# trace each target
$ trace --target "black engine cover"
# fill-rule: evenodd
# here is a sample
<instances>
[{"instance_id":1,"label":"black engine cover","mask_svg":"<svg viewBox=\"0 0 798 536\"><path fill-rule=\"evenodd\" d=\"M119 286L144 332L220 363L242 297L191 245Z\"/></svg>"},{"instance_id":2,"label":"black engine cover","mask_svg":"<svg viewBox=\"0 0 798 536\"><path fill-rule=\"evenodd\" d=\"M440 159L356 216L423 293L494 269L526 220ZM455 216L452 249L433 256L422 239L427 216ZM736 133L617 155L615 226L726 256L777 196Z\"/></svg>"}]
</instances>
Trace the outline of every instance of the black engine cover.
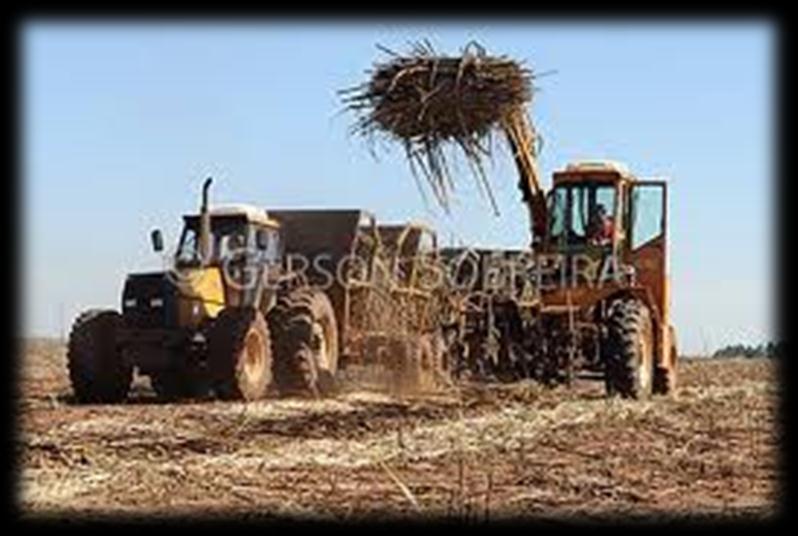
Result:
<instances>
[{"instance_id":1,"label":"black engine cover","mask_svg":"<svg viewBox=\"0 0 798 536\"><path fill-rule=\"evenodd\" d=\"M177 290L175 285L164 272L153 272L155 273L132 274L127 277L124 287L122 301L122 310L125 323L129 328L177 328L177 308L176 304Z\"/></svg>"}]
</instances>

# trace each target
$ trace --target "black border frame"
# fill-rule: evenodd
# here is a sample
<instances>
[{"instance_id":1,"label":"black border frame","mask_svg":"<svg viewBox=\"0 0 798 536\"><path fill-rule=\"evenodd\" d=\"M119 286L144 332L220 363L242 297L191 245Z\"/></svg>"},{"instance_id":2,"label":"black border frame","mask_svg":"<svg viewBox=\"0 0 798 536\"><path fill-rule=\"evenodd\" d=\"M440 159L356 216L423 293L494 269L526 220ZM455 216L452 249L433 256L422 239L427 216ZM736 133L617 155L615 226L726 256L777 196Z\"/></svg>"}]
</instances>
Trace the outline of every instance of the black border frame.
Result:
<instances>
[{"instance_id":1,"label":"black border frame","mask_svg":"<svg viewBox=\"0 0 798 536\"><path fill-rule=\"evenodd\" d=\"M21 265L20 246L25 237L20 207L24 207L21 184L23 180L19 146L23 126L20 102L24 97L21 79L22 66L19 56L21 26L33 19L54 22L138 23L142 22L185 23L252 22L254 15L272 21L319 23L366 22L379 18L402 22L432 22L444 24L451 21L516 22L522 18L534 18L536 22L566 22L571 23L604 21L623 22L676 21L692 23L739 22L753 19L769 21L774 27L776 40L774 114L777 141L776 168L777 185L771 223L774 237L773 290L771 301L774 307L775 337L784 343L785 352L780 358L782 397L777 420L781 426L779 437L781 444L781 476L780 511L775 517L762 522L722 518L715 516L683 520L653 519L657 524L669 528L706 527L751 528L784 523L789 526L793 496L788 476L792 466L788 463L791 395L788 386L795 367L790 362L787 322L788 310L786 296L793 296L788 268L786 218L790 196L786 195L795 179L786 177L786 158L789 153L790 87L786 74L790 65L787 59L787 38L790 33L786 15L762 9L730 10L723 14L710 11L674 12L674 5L668 4L669 8L641 12L638 7L626 12L602 3L579 15L565 10L550 12L519 9L490 12L483 10L468 11L461 7L448 11L373 10L366 13L338 9L326 12L323 8L310 15L300 8L290 12L259 10L203 10L187 16L184 12L129 7L118 11L77 9L70 12L55 7L24 10L15 13L7 35L10 41L7 57L12 75L10 106L11 116L9 139L11 174L3 183L8 189L3 199L7 201L4 226L11 254L5 264L11 270L5 281L14 306L7 308L11 350L3 362L6 393L1 399L9 405L3 414L10 417L5 443L9 464L5 482L7 492L6 512L9 519L23 525L62 527L62 523L79 524L90 521L119 524L196 525L218 526L217 520L199 518L185 519L142 518L110 515L73 519L46 516L22 519L16 500L17 475L15 470L18 459L16 401L18 396L17 363L21 339L21 312L24 306L18 281L25 267ZM577 520L560 522L519 520L500 521L501 526L556 528L583 526L587 523ZM272 518L257 521L288 526L314 526L320 523L289 519ZM637 520L613 520L596 522L602 525L636 526ZM238 517L223 520L224 524L245 522ZM379 526L387 521L373 520ZM435 527L439 523L423 522ZM397 525L416 525L402 522Z\"/></svg>"}]
</instances>

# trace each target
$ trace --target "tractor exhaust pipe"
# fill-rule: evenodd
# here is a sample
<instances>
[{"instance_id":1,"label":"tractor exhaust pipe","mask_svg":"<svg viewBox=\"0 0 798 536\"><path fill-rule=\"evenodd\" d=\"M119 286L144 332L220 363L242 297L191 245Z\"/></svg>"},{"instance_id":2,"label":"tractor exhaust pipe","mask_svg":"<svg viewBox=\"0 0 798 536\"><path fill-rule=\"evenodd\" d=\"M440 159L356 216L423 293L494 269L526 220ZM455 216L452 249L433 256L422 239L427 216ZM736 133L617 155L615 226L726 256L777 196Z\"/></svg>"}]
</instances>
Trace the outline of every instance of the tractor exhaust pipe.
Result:
<instances>
[{"instance_id":1,"label":"tractor exhaust pipe","mask_svg":"<svg viewBox=\"0 0 798 536\"><path fill-rule=\"evenodd\" d=\"M211 259L211 237L210 216L208 206L208 192L212 182L212 178L208 177L203 184L202 193L202 202L200 210L199 250L202 265L207 266Z\"/></svg>"}]
</instances>

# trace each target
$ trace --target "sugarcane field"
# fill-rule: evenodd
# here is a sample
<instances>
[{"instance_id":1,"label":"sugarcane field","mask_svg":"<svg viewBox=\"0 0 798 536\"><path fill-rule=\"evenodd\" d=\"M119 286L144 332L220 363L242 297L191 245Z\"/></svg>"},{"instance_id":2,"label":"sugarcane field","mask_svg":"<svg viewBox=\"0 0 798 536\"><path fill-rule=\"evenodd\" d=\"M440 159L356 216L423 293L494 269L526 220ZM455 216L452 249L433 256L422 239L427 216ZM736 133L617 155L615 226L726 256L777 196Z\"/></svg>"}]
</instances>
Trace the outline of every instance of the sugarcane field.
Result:
<instances>
[{"instance_id":1,"label":"sugarcane field","mask_svg":"<svg viewBox=\"0 0 798 536\"><path fill-rule=\"evenodd\" d=\"M781 397L785 344L774 330L770 269L769 103L773 27L755 24L700 30L674 23L646 31L611 24L418 25L248 24L92 26L30 21L19 35L25 52L25 260L22 328L17 337L15 506L21 520L212 520L349 522L578 522L772 520L783 511ZM729 61L748 75L736 78Z\"/></svg>"},{"instance_id":2,"label":"sugarcane field","mask_svg":"<svg viewBox=\"0 0 798 536\"><path fill-rule=\"evenodd\" d=\"M777 401L776 366L768 360L685 360L677 399L645 401L606 400L599 388L587 381L572 388L545 389L530 382L495 385L463 385L456 393L399 398L354 387L333 399L269 399L248 403L203 402L161 403L144 380L134 382L129 403L112 406L72 406L68 400L69 383L65 375L65 348L36 340L26 349L22 388L20 500L28 515L150 517L220 517L237 516L342 521L386 519L477 521L527 517L601 519L647 517L761 519L773 515L778 487L778 440L774 432Z\"/></svg>"}]
</instances>

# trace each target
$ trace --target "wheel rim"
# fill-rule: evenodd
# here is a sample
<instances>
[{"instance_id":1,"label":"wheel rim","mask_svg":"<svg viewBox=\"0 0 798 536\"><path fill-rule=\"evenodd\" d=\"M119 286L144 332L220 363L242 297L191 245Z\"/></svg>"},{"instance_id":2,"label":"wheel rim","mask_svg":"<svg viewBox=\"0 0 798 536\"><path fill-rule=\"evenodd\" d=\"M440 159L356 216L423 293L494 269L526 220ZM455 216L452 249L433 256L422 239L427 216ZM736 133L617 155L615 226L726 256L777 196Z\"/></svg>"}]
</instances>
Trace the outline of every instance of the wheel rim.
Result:
<instances>
[{"instance_id":1,"label":"wheel rim","mask_svg":"<svg viewBox=\"0 0 798 536\"><path fill-rule=\"evenodd\" d=\"M250 380L257 378L262 372L264 364L264 342L258 331L252 330L246 336L244 347L244 368L245 376Z\"/></svg>"},{"instance_id":2,"label":"wheel rim","mask_svg":"<svg viewBox=\"0 0 798 536\"><path fill-rule=\"evenodd\" d=\"M639 342L638 349L640 357L638 377L640 384L641 394L645 395L650 390L652 379L653 370L651 355L652 357L652 349L650 341L649 332L645 331Z\"/></svg>"},{"instance_id":3,"label":"wheel rim","mask_svg":"<svg viewBox=\"0 0 798 536\"><path fill-rule=\"evenodd\" d=\"M330 345L328 343L328 331L321 322L314 322L312 328L312 343L314 356L319 369L330 371L331 367Z\"/></svg>"}]
</instances>

